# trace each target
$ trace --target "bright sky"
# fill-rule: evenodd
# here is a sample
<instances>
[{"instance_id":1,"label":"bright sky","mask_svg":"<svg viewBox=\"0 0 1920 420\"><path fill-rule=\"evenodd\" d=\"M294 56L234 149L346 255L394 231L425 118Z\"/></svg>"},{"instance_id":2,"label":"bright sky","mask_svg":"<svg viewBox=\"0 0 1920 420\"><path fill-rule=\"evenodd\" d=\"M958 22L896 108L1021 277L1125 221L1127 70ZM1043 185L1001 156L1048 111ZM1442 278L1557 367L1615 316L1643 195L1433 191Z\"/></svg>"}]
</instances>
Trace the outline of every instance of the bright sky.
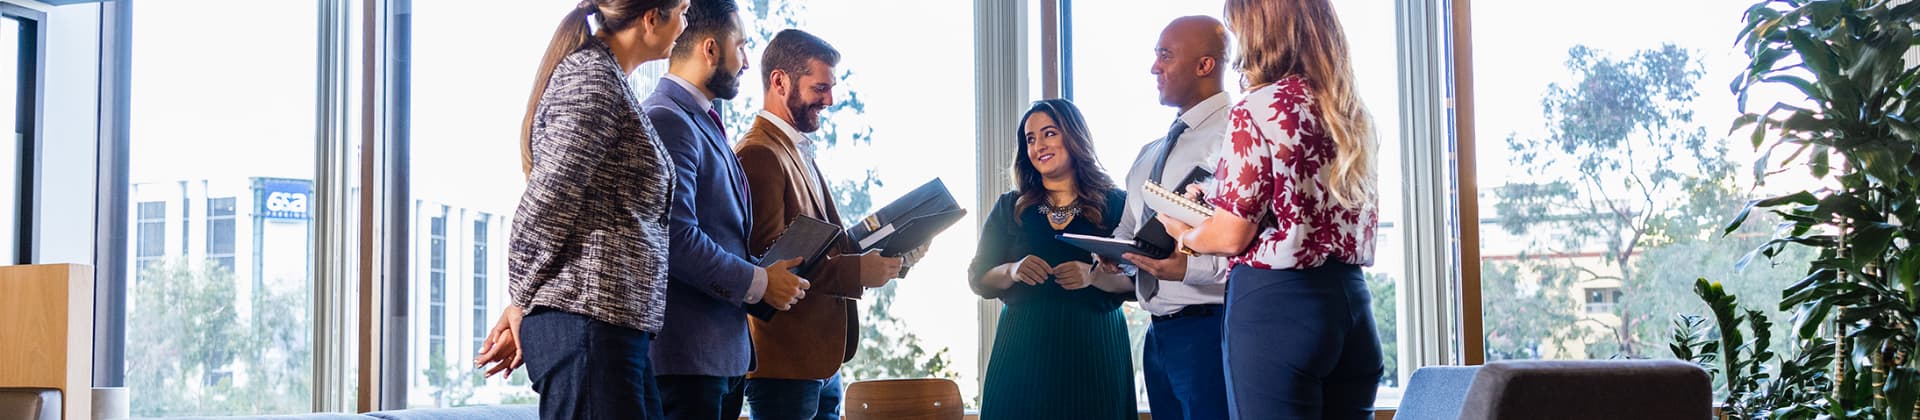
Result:
<instances>
[{"instance_id":1,"label":"bright sky","mask_svg":"<svg viewBox=\"0 0 1920 420\"><path fill-rule=\"evenodd\" d=\"M1480 0L1473 3L1475 106L1479 164L1477 171L1483 188L1510 181L1523 173L1509 170L1505 138L1514 132L1526 138L1546 135L1540 100L1549 84L1573 82L1565 64L1570 46L1587 45L1611 57L1623 59L1640 50L1656 49L1669 42L1690 51L1702 64L1706 74L1696 83L1699 95L1695 100L1695 122L1705 127L1710 138L1724 138L1738 114L1727 84L1746 67L1747 57L1733 44L1744 10L1754 2L1746 0L1701 0L1678 2L1654 0L1622 0L1608 3L1606 7L1558 7L1554 4L1519 0ZM1728 144L1729 157L1739 170L1740 187L1751 186L1750 163L1755 155L1743 133ZM1761 110L1788 93L1778 89L1763 89L1752 102Z\"/></svg>"},{"instance_id":2,"label":"bright sky","mask_svg":"<svg viewBox=\"0 0 1920 420\"><path fill-rule=\"evenodd\" d=\"M315 5L289 0L170 0L137 3L135 19L131 172L134 182L261 176L311 178L314 170ZM875 128L872 147L844 147L822 157L829 178L852 178L874 168L885 182L873 199L881 204L933 177L942 177L968 207L975 192L972 5L963 1L809 0L805 26L843 51L842 68L856 73L837 93L855 89L868 104L864 122ZM522 189L517 136L533 69L558 19L575 1L542 0L478 7L469 1L415 0L412 91L413 193L417 198L509 215ZM1736 114L1726 84L1746 59L1730 46L1747 0L1621 0L1596 8L1516 0L1481 0L1473 3L1478 174L1483 187L1513 181L1503 140L1507 134L1536 135L1543 131L1539 101L1549 83L1569 81L1564 62L1568 47L1581 43L1618 57L1671 42L1699 53L1706 67L1696 118L1718 137ZM1220 15L1218 1L1126 1L1077 2L1074 53L1076 98L1091 121L1103 164L1121 177L1142 144L1163 134L1175 111L1158 105L1148 68L1159 29L1173 17L1193 14ZM932 256L903 281L894 311L934 348L950 347L954 366L967 381L976 380L976 305L963 274L974 247L971 219L938 240ZM1397 76L1393 0L1342 0L1336 3L1352 42L1359 86L1380 130L1383 222L1400 220ZM1399 245L1396 238L1381 242L1382 270L1396 271ZM1745 168L1752 151L1738 141L1730 147L1733 161ZM758 75L743 80L743 90L758 94ZM760 51L748 52L756 67Z\"/></svg>"}]
</instances>

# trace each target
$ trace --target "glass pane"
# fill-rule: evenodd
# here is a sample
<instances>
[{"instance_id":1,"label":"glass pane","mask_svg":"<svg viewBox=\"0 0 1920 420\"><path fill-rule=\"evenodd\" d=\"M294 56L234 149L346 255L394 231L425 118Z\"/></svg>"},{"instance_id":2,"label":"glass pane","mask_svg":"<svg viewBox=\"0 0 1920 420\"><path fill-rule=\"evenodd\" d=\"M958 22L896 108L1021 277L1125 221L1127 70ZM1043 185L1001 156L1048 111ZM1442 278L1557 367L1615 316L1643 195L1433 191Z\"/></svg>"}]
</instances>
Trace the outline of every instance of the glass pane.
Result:
<instances>
[{"instance_id":1,"label":"glass pane","mask_svg":"<svg viewBox=\"0 0 1920 420\"><path fill-rule=\"evenodd\" d=\"M395 65L421 77L400 77L393 83L403 94L396 111L411 147L413 208L414 310L430 314L411 318L409 406L431 406L535 402L523 372L508 380L479 380L467 362L500 308L507 301L504 277L487 275L505 272L505 227L523 189L517 141L530 76L558 20L576 1L540 1L521 8L477 8L454 1L398 1L396 24L409 28ZM807 27L843 52L835 107L825 114L829 120L816 135L825 145L818 159L843 213L855 218L937 176L964 202L975 196L973 159L927 161L880 158L884 156L973 156L972 7L968 2L886 3L847 1L740 1L752 69L743 76L741 96L723 106L729 127L746 127L759 111L761 93L758 69L761 48L780 28ZM847 365L846 379L937 376L956 378L970 401L976 392L977 312L963 276L974 242L974 219L968 218L936 240L935 250L905 280L871 293L861 303L864 330L858 357ZM666 67L657 62L641 66L633 82L644 96ZM470 331L473 339L428 343L442 331ZM431 218L446 217L443 243L430 239ZM430 267L443 267L451 282L434 281ZM913 37L871 37L877 31L917 34ZM926 19L876 19L876 16L930 16ZM430 347L447 346L443 357L431 357ZM472 296L447 301L444 296Z\"/></svg>"},{"instance_id":2,"label":"glass pane","mask_svg":"<svg viewBox=\"0 0 1920 420\"><path fill-rule=\"evenodd\" d=\"M127 329L125 375L135 417L308 412L312 405L310 207L315 169L315 93L318 8L310 1L177 0L133 5L130 108L129 223L127 318L138 326ZM185 48L181 45L217 45L221 48Z\"/></svg>"},{"instance_id":3,"label":"glass pane","mask_svg":"<svg viewBox=\"0 0 1920 420\"><path fill-rule=\"evenodd\" d=\"M1116 181L1124 179L1143 146L1165 136L1179 109L1159 104L1156 77L1150 73L1160 32L1174 18L1196 14L1219 19L1223 9L1219 3L1195 2L1131 2L1124 5L1090 4L1073 9L1073 38L1076 45L1072 50L1075 101L1083 110L1096 137L1097 152L1103 166ZM1397 72L1395 39L1394 22L1393 0L1339 1L1338 12L1351 43L1353 63L1362 99L1374 116L1379 143L1378 172L1381 203L1375 265L1365 271L1374 293L1374 310L1389 373L1395 372L1397 317L1394 291L1404 272L1400 169ZM1143 339L1150 318L1135 302L1126 305L1134 355L1134 368L1138 377ZM1226 89L1238 102L1240 75L1232 69L1230 59L1221 63L1226 69ZM1137 400L1143 408L1147 405L1144 381L1136 377ZM1391 374L1383 378L1382 387L1397 387L1398 379ZM1397 400L1397 390L1383 389L1382 401Z\"/></svg>"},{"instance_id":4,"label":"glass pane","mask_svg":"<svg viewBox=\"0 0 1920 420\"><path fill-rule=\"evenodd\" d=\"M533 72L558 22L578 1L550 0L516 2L515 7L474 7L470 2L443 0L390 0L396 45L392 53L395 134L410 144L409 271L407 355L406 407L420 407L532 403L537 401L522 368L508 378L482 379L470 362L507 301L505 247L510 220L524 187L518 139Z\"/></svg>"},{"instance_id":5,"label":"glass pane","mask_svg":"<svg viewBox=\"0 0 1920 420\"><path fill-rule=\"evenodd\" d=\"M208 259L219 263L228 270L235 269L232 265L235 252L236 236L236 197L209 198L207 218L207 251Z\"/></svg>"},{"instance_id":6,"label":"glass pane","mask_svg":"<svg viewBox=\"0 0 1920 420\"><path fill-rule=\"evenodd\" d=\"M1405 240L1415 230L1435 231L1438 227L1408 226L1404 213L1403 152L1401 132L1399 76L1395 0L1349 0L1335 2L1341 23L1350 43L1352 63L1360 96L1372 116L1378 144L1376 159L1379 194L1378 225L1376 232L1374 265L1364 270L1372 296L1372 312L1383 351L1384 373L1375 406L1388 407L1398 406L1403 378L1399 378L1398 297L1399 284L1410 277L1406 271Z\"/></svg>"},{"instance_id":7,"label":"glass pane","mask_svg":"<svg viewBox=\"0 0 1920 420\"><path fill-rule=\"evenodd\" d=\"M1691 288L1696 277L1723 282L1748 308L1766 312L1775 322L1775 336L1785 336L1791 323L1778 311L1779 291L1801 276L1809 256L1797 249L1770 264L1762 260L1736 272L1733 263L1768 237L1773 215L1756 214L1744 230L1722 236L1718 230L1751 198L1772 195L1795 180L1769 177L1769 187L1754 188L1750 168L1756 153L1743 141L1729 141L1726 131L1738 114L1723 77L1741 72L1747 59L1729 40L1742 28L1741 15L1753 2L1742 0L1707 0L1681 3L1635 0L1582 11L1552 11L1524 1L1496 0L1473 4L1475 117L1480 211L1482 305L1487 360L1544 359L1671 358L1669 339L1676 314L1708 315ZM1622 31L1612 23L1630 20L1658 31ZM1781 98L1762 94L1752 101L1763 106ZM1787 355L1788 340L1777 340L1774 351ZM1636 13L1656 7L1663 13Z\"/></svg>"},{"instance_id":8,"label":"glass pane","mask_svg":"<svg viewBox=\"0 0 1920 420\"><path fill-rule=\"evenodd\" d=\"M976 195L972 2L879 2L852 0L772 0L740 2L747 31L750 69L742 79L740 96L724 106L729 127L747 127L761 108L764 88L759 73L763 48L775 33L786 28L802 28L830 43L841 53L834 105L821 114L825 121L812 136L822 145L817 160L842 215L849 220L861 217L931 179L941 178L962 206L971 208ZM969 407L975 407L978 387L978 309L964 276L976 245L978 209L935 239L929 253L907 276L883 288L870 290L860 302L861 332L857 355L841 369L844 382L889 378L943 377L956 380ZM908 159L904 156L958 158ZM656 82L643 78L640 83L650 87ZM912 36L876 36L872 34L908 34Z\"/></svg>"},{"instance_id":9,"label":"glass pane","mask_svg":"<svg viewBox=\"0 0 1920 420\"><path fill-rule=\"evenodd\" d=\"M23 65L34 65L21 60L19 46L24 34L21 22L12 18L0 18L0 132L4 132L5 141L0 141L0 262L10 263L23 262L16 260L17 232L19 224L17 211L21 198L20 172L21 162L19 154L23 139L20 133L17 118L17 106L21 93L17 81Z\"/></svg>"}]
</instances>

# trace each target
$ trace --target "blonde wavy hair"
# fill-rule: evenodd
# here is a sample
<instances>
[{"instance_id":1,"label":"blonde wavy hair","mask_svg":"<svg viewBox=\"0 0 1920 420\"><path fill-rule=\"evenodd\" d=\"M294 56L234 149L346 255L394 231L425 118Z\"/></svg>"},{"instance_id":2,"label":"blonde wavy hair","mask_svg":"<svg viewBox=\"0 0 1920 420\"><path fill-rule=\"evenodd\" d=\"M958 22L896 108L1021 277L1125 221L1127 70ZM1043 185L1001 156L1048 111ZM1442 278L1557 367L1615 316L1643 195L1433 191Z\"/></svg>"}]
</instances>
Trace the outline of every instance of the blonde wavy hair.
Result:
<instances>
[{"instance_id":1,"label":"blonde wavy hair","mask_svg":"<svg viewBox=\"0 0 1920 420\"><path fill-rule=\"evenodd\" d=\"M1331 165L1322 168L1330 194L1342 206L1355 207L1373 199L1376 193L1375 154L1377 144L1370 114L1358 96L1346 36L1329 0L1227 0L1225 4L1225 24L1235 36L1235 65L1252 86L1264 85L1292 75L1303 76L1313 91L1315 112L1335 144L1335 158Z\"/></svg>"}]
</instances>

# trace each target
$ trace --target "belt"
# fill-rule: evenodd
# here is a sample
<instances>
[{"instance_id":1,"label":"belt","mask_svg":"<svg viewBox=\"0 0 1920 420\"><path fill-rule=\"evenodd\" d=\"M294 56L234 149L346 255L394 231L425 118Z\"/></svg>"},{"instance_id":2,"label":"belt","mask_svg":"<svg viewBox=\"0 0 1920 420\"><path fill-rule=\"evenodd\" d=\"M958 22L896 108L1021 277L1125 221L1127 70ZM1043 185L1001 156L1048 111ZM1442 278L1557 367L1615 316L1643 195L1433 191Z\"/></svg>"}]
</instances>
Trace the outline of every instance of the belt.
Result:
<instances>
[{"instance_id":1,"label":"belt","mask_svg":"<svg viewBox=\"0 0 1920 420\"><path fill-rule=\"evenodd\" d=\"M1191 305L1184 307L1180 310L1167 315L1154 315L1150 318L1155 322L1171 320L1184 317L1205 316L1211 316L1224 311L1224 306L1221 304L1203 304L1201 305Z\"/></svg>"}]
</instances>

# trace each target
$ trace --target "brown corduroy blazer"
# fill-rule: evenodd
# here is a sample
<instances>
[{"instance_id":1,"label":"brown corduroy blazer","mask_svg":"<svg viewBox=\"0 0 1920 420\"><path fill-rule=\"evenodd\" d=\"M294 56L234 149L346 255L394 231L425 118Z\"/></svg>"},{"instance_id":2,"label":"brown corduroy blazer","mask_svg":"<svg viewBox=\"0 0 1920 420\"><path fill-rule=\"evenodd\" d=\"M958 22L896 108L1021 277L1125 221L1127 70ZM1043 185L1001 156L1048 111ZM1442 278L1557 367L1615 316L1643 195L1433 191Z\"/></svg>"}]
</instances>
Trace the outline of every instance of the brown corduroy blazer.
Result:
<instances>
[{"instance_id":1,"label":"brown corduroy blazer","mask_svg":"<svg viewBox=\"0 0 1920 420\"><path fill-rule=\"evenodd\" d=\"M853 245L843 237L828 252L829 258L817 264L811 272L801 274L812 284L805 297L787 311L778 313L769 321L750 317L752 340L758 363L750 378L798 379L825 379L834 374L843 363L854 356L858 343L859 323L856 300L863 294L859 261L854 257L834 258L855 251ZM757 118L735 149L751 190L752 226L748 241L749 252L759 256L767 250L791 222L804 215L839 226L843 223L825 180L791 139L778 127L762 116Z\"/></svg>"}]
</instances>

